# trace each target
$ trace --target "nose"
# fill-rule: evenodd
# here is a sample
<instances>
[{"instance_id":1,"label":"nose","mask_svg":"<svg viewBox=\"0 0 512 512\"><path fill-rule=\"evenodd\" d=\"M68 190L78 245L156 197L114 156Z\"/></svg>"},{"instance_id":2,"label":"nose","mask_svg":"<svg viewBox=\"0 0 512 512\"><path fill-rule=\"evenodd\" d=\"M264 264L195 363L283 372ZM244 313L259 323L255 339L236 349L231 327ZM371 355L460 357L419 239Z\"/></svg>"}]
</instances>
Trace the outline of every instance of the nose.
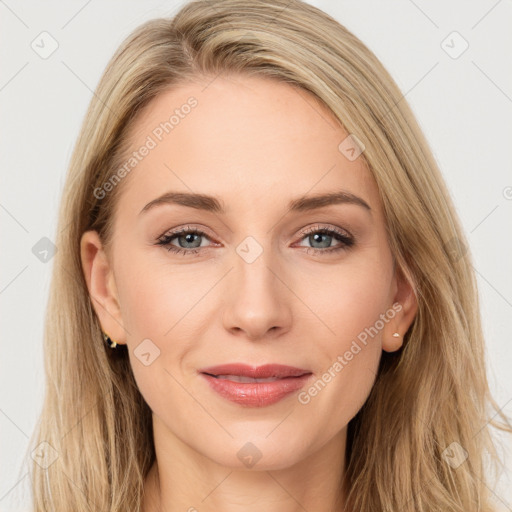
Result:
<instances>
[{"instance_id":1,"label":"nose","mask_svg":"<svg viewBox=\"0 0 512 512\"><path fill-rule=\"evenodd\" d=\"M285 273L275 259L270 257L270 250L263 252L255 261L249 263L236 255L235 260L235 267L231 272L226 284L226 295L227 299L224 303L223 321L224 327L234 335L244 337L252 341L278 337L290 329L292 318L291 301L293 294L287 286Z\"/></svg>"}]
</instances>

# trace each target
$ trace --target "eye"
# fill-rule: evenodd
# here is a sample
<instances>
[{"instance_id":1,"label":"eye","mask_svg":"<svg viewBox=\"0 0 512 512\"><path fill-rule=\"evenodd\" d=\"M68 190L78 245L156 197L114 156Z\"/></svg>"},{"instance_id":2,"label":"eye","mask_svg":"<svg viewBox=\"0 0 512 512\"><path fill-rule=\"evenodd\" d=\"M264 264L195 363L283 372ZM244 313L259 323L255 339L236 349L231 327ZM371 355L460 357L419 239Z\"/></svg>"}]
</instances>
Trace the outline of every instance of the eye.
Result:
<instances>
[{"instance_id":1,"label":"eye","mask_svg":"<svg viewBox=\"0 0 512 512\"><path fill-rule=\"evenodd\" d=\"M325 228L317 226L314 226L303 233L303 239L306 238L313 245L318 243L321 247L307 247L307 251L308 253L312 251L316 253L332 253L347 249L354 245L355 241L353 237L347 232L342 231L336 228ZM340 243L336 246L332 247L328 247L334 239Z\"/></svg>"},{"instance_id":2,"label":"eye","mask_svg":"<svg viewBox=\"0 0 512 512\"><path fill-rule=\"evenodd\" d=\"M354 238L347 232L342 231L336 228L324 228L315 226L302 233L301 240L306 238L313 244L320 244L320 247L306 247L308 253L312 251L317 254L322 253L331 253L346 250L355 244ZM198 254L204 246L201 242L201 238L209 239L208 235L199 229L188 226L166 234L159 238L156 245L164 246L169 251L176 254L180 254L185 256ZM339 242L337 246L329 247L333 240L337 240ZM175 238L178 242L178 246L172 243Z\"/></svg>"},{"instance_id":3,"label":"eye","mask_svg":"<svg viewBox=\"0 0 512 512\"><path fill-rule=\"evenodd\" d=\"M208 238L206 234L202 231L188 226L187 228L183 228L164 235L158 239L157 245L164 246L167 250L176 254L191 255L200 252L201 243L199 238L204 237ZM175 239L177 239L180 246L183 245L183 247L178 247L170 243Z\"/></svg>"}]
</instances>

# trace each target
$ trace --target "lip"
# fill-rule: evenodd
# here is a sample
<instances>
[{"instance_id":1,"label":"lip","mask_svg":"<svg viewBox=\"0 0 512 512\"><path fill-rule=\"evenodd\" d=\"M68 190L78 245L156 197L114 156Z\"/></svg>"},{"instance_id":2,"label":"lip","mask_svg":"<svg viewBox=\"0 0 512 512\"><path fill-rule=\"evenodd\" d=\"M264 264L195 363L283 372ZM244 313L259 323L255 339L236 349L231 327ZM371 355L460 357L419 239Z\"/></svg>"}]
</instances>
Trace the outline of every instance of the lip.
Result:
<instances>
[{"instance_id":1,"label":"lip","mask_svg":"<svg viewBox=\"0 0 512 512\"><path fill-rule=\"evenodd\" d=\"M261 407L270 405L275 403L303 387L313 374L310 370L290 366L277 364L271 364L255 367L240 363L232 363L199 369L199 374L207 381L211 388L221 396L240 405L250 407ZM216 377L220 375L226 376L230 375L254 378L277 378L273 381L244 383Z\"/></svg>"},{"instance_id":2,"label":"lip","mask_svg":"<svg viewBox=\"0 0 512 512\"><path fill-rule=\"evenodd\" d=\"M311 373L310 370L279 364L267 364L257 367L252 366L242 363L229 363L200 369L199 373L207 373L211 375L231 375L244 376L254 378L267 378L274 377L278 378L297 377L307 373Z\"/></svg>"}]
</instances>

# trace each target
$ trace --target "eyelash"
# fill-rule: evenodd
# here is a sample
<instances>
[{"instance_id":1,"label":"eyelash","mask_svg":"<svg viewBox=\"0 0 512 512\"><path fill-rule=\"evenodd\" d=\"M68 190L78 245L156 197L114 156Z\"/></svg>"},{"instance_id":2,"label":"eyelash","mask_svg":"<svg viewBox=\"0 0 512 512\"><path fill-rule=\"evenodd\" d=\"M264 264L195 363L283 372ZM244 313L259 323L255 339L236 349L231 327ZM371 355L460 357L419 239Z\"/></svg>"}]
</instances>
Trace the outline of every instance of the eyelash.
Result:
<instances>
[{"instance_id":1,"label":"eyelash","mask_svg":"<svg viewBox=\"0 0 512 512\"><path fill-rule=\"evenodd\" d=\"M320 228L315 226L302 233L301 240L306 237L317 233L332 236L342 244L332 248L322 249L309 247L305 247L307 253L328 253L330 254L349 249L355 242L353 237L338 230L333 228ZM157 245L165 247L170 252L187 256L199 253L201 248L189 249L180 248L175 246L170 243L174 238L188 234L196 234L203 237L209 238L207 234L199 229L187 227L172 232L164 235L158 239Z\"/></svg>"}]
</instances>

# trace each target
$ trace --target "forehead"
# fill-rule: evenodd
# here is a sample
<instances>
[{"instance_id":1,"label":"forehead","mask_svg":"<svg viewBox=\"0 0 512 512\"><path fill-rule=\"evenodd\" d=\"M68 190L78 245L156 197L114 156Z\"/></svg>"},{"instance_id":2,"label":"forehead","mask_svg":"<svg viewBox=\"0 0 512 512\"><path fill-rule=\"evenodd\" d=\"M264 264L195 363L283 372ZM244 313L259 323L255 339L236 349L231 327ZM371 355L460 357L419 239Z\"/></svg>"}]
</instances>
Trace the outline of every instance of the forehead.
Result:
<instances>
[{"instance_id":1,"label":"forehead","mask_svg":"<svg viewBox=\"0 0 512 512\"><path fill-rule=\"evenodd\" d=\"M266 208L277 204L286 205L290 198L342 189L364 197L368 203L379 202L376 185L362 158L350 160L339 150L339 145L348 135L331 112L315 96L299 88L267 78L223 75L216 78L184 84L162 93L153 100L130 128L130 148L127 158L135 158L125 181L121 202L141 209L149 201L167 191L195 192L222 197L228 213L232 209L259 205Z\"/></svg>"}]
</instances>

